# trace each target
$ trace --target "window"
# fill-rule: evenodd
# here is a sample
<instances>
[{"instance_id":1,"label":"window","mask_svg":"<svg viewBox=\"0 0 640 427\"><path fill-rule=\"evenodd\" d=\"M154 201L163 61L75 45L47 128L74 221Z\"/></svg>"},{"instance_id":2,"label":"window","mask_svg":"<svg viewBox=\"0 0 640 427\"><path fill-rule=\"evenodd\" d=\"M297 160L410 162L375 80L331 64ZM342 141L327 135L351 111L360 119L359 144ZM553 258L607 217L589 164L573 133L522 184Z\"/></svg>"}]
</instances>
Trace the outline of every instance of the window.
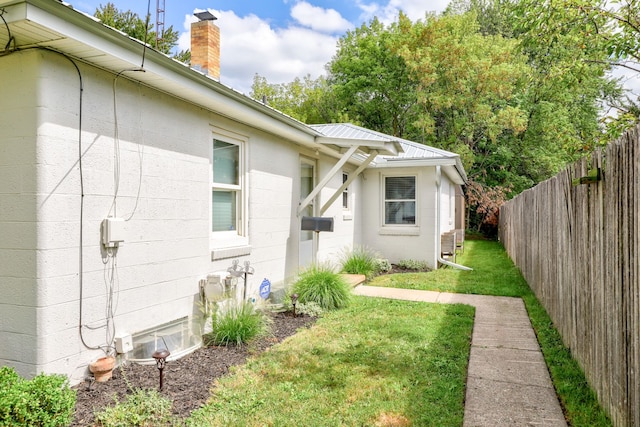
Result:
<instances>
[{"instance_id":1,"label":"window","mask_svg":"<svg viewBox=\"0 0 640 427\"><path fill-rule=\"evenodd\" d=\"M384 225L390 225L409 224L416 225L416 176L398 176L396 177L384 177Z\"/></svg>"},{"instance_id":2,"label":"window","mask_svg":"<svg viewBox=\"0 0 640 427\"><path fill-rule=\"evenodd\" d=\"M348 210L349 208L349 200L348 187L343 190L342 197L342 205L344 210ZM347 182L348 178L348 174L344 172L343 171L342 178L342 182L343 184Z\"/></svg>"},{"instance_id":3,"label":"window","mask_svg":"<svg viewBox=\"0 0 640 427\"><path fill-rule=\"evenodd\" d=\"M241 222L242 214L241 210L242 205L241 178L240 145L213 139L213 171L212 194L212 232L234 232L234 234L241 234L242 230Z\"/></svg>"}]
</instances>

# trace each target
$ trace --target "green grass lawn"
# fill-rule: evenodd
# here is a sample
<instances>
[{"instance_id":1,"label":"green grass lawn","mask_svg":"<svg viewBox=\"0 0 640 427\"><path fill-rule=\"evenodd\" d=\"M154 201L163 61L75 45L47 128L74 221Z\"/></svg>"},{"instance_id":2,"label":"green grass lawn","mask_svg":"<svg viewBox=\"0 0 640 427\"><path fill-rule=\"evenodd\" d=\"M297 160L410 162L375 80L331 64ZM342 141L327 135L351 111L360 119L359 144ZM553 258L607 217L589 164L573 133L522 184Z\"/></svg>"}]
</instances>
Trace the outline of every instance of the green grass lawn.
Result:
<instances>
[{"instance_id":1,"label":"green grass lawn","mask_svg":"<svg viewBox=\"0 0 640 427\"><path fill-rule=\"evenodd\" d=\"M426 273L409 273L379 276L370 281L368 285L459 293L519 297L523 299L549 369L555 388L563 407L567 419L571 426L611 426L611 422L598 403L594 393L587 384L583 371L564 345L560 336L548 315L508 256L499 242L480 240L467 240L464 253L458 256L456 262L471 267L473 271L456 270L449 267Z\"/></svg>"},{"instance_id":2,"label":"green grass lawn","mask_svg":"<svg viewBox=\"0 0 640 427\"><path fill-rule=\"evenodd\" d=\"M367 283L367 285L399 288L473 294L521 297L529 292L529 288L519 271L513 264L499 242L475 240L465 242L465 252L457 256L456 263L471 267L474 271L464 271L447 267L424 273L405 273L377 276Z\"/></svg>"},{"instance_id":3,"label":"green grass lawn","mask_svg":"<svg viewBox=\"0 0 640 427\"><path fill-rule=\"evenodd\" d=\"M323 317L310 329L302 331L238 368L215 385L210 402L191 416L187 423L194 426L411 426L461 426L463 421L465 385L474 312L471 306L431 304L356 297L348 308L330 312Z\"/></svg>"},{"instance_id":4,"label":"green grass lawn","mask_svg":"<svg viewBox=\"0 0 640 427\"><path fill-rule=\"evenodd\" d=\"M357 297L349 308L330 312L312 328L301 332L257 357L216 383L209 403L188 420L188 425L237 426L461 426L464 412L464 395L473 313L470 306L430 304ZM379 276L367 283L371 285L452 292L519 297L523 298L570 426L611 426L610 421L600 407L579 366L571 357L550 319L498 242L474 240L465 242L465 252L456 262L472 267L473 272L445 268L426 273Z\"/></svg>"}]
</instances>

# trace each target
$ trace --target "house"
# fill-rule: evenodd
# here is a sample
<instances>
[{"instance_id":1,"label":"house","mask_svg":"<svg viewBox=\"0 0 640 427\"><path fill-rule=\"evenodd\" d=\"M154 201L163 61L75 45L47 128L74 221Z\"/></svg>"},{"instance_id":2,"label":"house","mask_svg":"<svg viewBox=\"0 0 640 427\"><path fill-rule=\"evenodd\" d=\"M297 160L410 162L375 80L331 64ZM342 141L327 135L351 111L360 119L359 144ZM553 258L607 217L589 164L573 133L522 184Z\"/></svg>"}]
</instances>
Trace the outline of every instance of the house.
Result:
<instances>
[{"instance_id":1,"label":"house","mask_svg":"<svg viewBox=\"0 0 640 427\"><path fill-rule=\"evenodd\" d=\"M219 83L219 32L211 19L198 22L192 47L192 69L60 2L49 0L0 0L0 82L0 295L0 364L13 366L25 377L43 372L67 374L74 384L87 376L87 364L105 353L117 351L122 358L148 360L161 339L175 358L199 346L201 285L222 277L233 264L247 272L247 297L257 298L260 286L278 295L299 271L314 261L335 262L344 249L365 244L393 262L405 259L420 259L435 268L440 260L439 235L455 227L456 192L467 179L458 155L347 124L306 125ZM324 218L333 232L302 230L302 218Z\"/></svg>"}]
</instances>

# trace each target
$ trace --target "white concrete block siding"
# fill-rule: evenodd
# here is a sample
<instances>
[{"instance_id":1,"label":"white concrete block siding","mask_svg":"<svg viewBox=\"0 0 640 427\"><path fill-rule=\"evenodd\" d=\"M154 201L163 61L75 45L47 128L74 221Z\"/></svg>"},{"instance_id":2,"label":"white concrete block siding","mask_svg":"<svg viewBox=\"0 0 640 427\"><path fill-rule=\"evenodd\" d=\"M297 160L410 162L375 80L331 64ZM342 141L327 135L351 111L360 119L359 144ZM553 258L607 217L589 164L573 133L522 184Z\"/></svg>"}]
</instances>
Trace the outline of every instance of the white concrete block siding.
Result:
<instances>
[{"instance_id":1,"label":"white concrete block siding","mask_svg":"<svg viewBox=\"0 0 640 427\"><path fill-rule=\"evenodd\" d=\"M126 240L117 250L117 306L114 321L117 330L132 333L193 314L200 279L212 272L224 270L231 265L231 258L211 262L210 215L212 125L246 137L246 192L251 201L247 210L250 253L239 261L249 260L257 273L249 278L250 289L255 291L264 278L281 287L297 273L298 199L300 149L291 142L230 121L121 78L117 81L117 95L120 179L115 213L120 217L132 217L125 225ZM68 60L47 52L32 51L10 57L1 63L36 70L19 81L32 95L21 98L23 118L15 117L11 132L3 138L0 165L0 231L6 231L0 242L0 282L8 302L0 305L0 340L17 344L0 351L0 363L15 366L25 375L43 371L65 373L76 383L86 375L86 364L101 355L101 351L87 349L81 344L78 329L79 316L80 172L78 160L78 77ZM84 84L82 133L84 202L83 235L83 324L103 325L109 284L104 282L107 254L100 244L100 223L108 215L113 214L115 151L112 75L80 64ZM94 331L83 327L83 335L88 345L104 345L105 328ZM347 237L330 236L339 247L352 242L351 229ZM1 112L15 111L15 105L4 98L0 102ZM341 174L328 186L335 189L341 184ZM326 248L321 239L321 251L336 252L337 248Z\"/></svg>"},{"instance_id":2,"label":"white concrete block siding","mask_svg":"<svg viewBox=\"0 0 640 427\"><path fill-rule=\"evenodd\" d=\"M89 347L109 344L105 325L108 296L113 289L114 326L117 333L134 333L198 313L199 280L211 273L226 270L234 258L212 260L212 252L226 245L211 231L211 160L214 135L242 141L246 230L238 261L250 261L256 273L248 278L249 294L256 291L264 278L271 280L273 292L282 290L298 273L300 166L301 158L315 159L318 181L328 173L337 160L280 137L216 114L127 79L129 71L117 79L115 98L113 90L115 75L79 62L83 85L82 122L82 181L80 174L78 127L80 114L78 74L69 60L51 52L30 49L1 58L0 75L7 88L0 100L0 338L0 365L15 366L22 375L31 376L43 372L66 374L74 384L87 375L87 364L104 353L82 345L79 329L81 305L82 323L98 329L82 328L82 336ZM344 250L363 243L395 262L412 254L435 265L436 215L435 168L398 169L370 169L349 186L350 207L346 217L340 196L323 215L334 218L334 233L320 233L317 259L335 264ZM381 173L416 173L419 189L429 189L418 197L420 236L381 234ZM105 250L101 243L101 223L108 215L125 219L125 242L115 250ZM318 210L343 182L339 171L321 192L316 204ZM448 203L440 208L444 217L452 216ZM82 225L80 221L81 187L84 191ZM283 134L298 135L299 130L286 129ZM283 129L289 125L279 123L271 129ZM346 164L343 170L352 171L356 166ZM454 186L443 186L443 192L451 192ZM118 184L113 173L119 168Z\"/></svg>"}]
</instances>

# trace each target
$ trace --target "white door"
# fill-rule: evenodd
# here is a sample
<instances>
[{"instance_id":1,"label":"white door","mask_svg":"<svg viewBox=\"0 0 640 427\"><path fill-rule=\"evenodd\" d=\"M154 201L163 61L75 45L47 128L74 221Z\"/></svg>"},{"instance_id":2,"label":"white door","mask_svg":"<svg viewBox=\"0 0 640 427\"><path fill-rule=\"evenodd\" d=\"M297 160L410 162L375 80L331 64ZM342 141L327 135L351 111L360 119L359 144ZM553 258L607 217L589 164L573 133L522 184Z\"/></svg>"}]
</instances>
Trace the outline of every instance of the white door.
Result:
<instances>
[{"instance_id":1,"label":"white door","mask_svg":"<svg viewBox=\"0 0 640 427\"><path fill-rule=\"evenodd\" d=\"M311 265L315 258L315 246L314 241L316 232L310 231L306 231L300 230L299 253L299 268L303 269ZM315 164L314 160L302 158L300 166L300 203L313 191L315 181ZM313 201L300 213L299 220L299 225L303 216L314 216L314 203Z\"/></svg>"}]
</instances>

